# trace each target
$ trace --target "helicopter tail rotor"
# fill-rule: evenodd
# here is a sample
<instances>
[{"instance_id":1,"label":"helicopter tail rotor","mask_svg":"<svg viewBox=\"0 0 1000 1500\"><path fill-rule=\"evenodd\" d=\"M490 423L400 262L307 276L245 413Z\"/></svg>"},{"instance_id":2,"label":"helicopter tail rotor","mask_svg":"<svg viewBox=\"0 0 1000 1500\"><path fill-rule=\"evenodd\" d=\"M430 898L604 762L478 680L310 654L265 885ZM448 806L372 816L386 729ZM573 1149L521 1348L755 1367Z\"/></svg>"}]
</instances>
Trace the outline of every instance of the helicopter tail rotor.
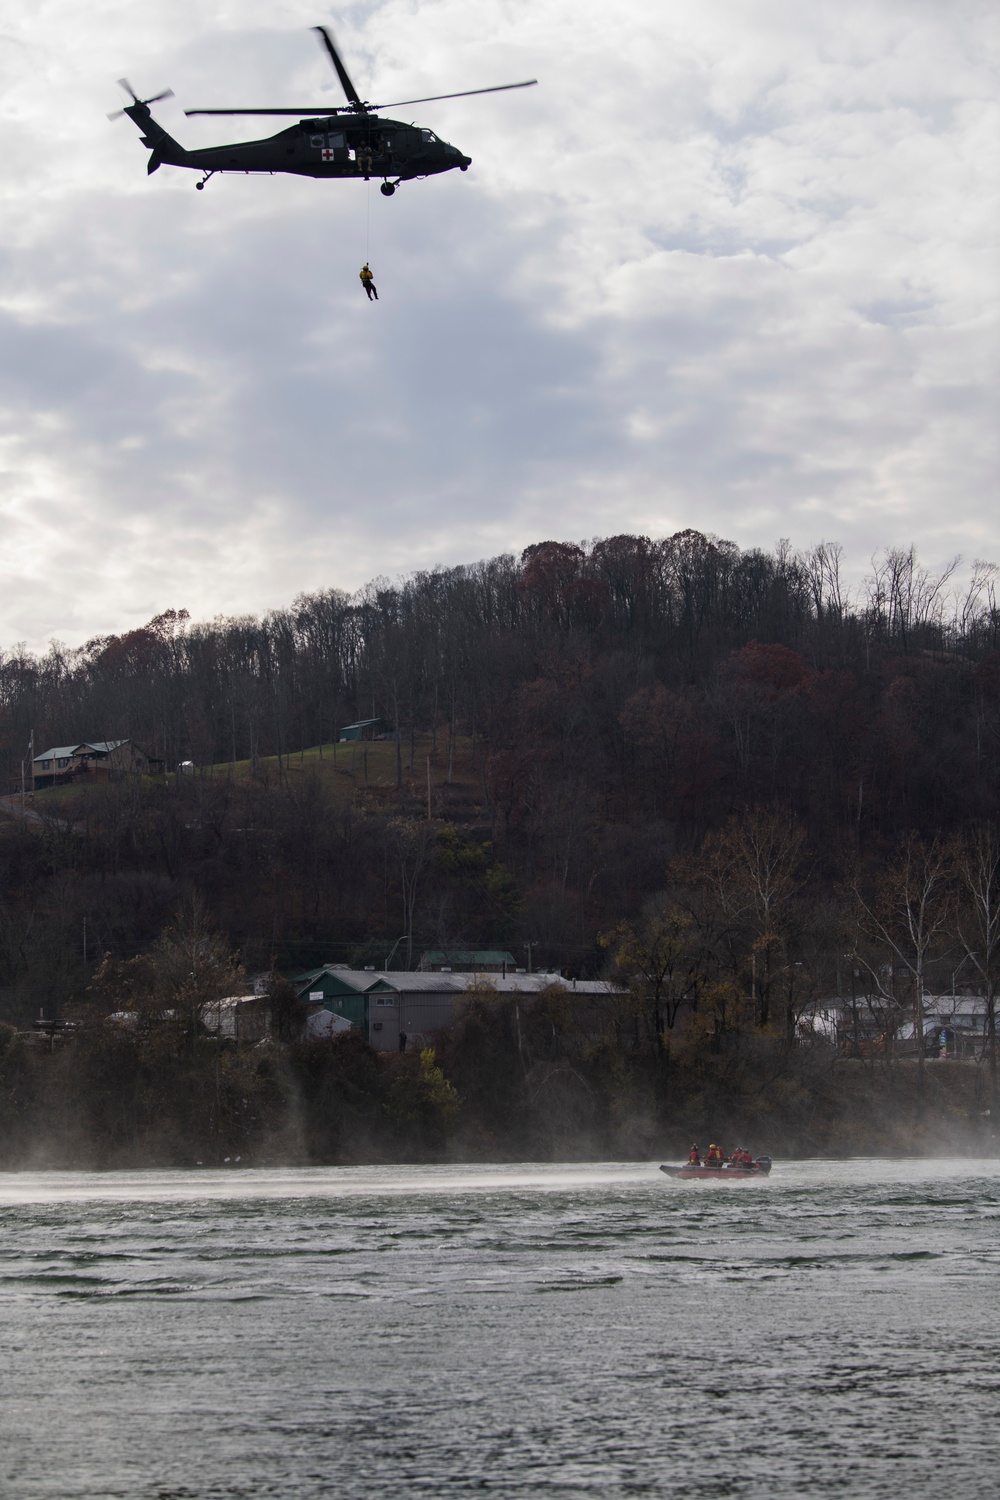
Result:
<instances>
[{"instance_id":1,"label":"helicopter tail rotor","mask_svg":"<svg viewBox=\"0 0 1000 1500\"><path fill-rule=\"evenodd\" d=\"M161 100L174 97L173 89L167 89L145 100L140 99L127 79L123 78L118 80L118 86L132 99L132 105L123 108L108 114L107 119L114 120L124 115L128 109L135 106L146 107Z\"/></svg>"},{"instance_id":2,"label":"helicopter tail rotor","mask_svg":"<svg viewBox=\"0 0 1000 1500\"><path fill-rule=\"evenodd\" d=\"M108 115L109 120L113 120L124 114L140 129L142 143L149 148L151 153L147 166L148 173L153 173L164 163L174 165L190 165L189 154L153 117L149 105L173 96L173 90L165 90L147 99L140 99L127 79L119 79L119 85L132 101L122 109Z\"/></svg>"}]
</instances>

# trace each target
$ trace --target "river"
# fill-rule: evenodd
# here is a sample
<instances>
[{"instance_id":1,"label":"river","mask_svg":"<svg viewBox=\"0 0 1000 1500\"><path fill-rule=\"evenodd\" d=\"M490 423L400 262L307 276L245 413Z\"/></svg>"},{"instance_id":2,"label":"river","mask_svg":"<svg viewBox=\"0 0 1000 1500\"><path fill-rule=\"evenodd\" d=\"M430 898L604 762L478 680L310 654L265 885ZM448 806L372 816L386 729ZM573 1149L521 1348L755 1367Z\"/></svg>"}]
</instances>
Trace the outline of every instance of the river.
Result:
<instances>
[{"instance_id":1,"label":"river","mask_svg":"<svg viewBox=\"0 0 1000 1500\"><path fill-rule=\"evenodd\" d=\"M1000 1166L996 1161L777 1162L769 1181L734 1184L670 1182L653 1164L0 1174L0 1468L5 1496L145 1500L486 1495L573 1497L669 1496L684 1500L833 1496L994 1500L1000 1489Z\"/></svg>"}]
</instances>

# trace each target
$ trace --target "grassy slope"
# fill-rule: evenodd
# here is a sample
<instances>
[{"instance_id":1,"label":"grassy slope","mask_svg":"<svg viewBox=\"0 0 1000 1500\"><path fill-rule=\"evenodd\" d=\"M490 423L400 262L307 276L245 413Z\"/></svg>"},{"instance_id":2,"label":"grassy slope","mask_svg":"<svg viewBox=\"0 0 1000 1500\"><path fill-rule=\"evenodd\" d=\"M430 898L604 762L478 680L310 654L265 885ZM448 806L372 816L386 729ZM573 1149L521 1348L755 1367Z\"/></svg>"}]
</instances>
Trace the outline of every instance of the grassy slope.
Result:
<instances>
[{"instance_id":1,"label":"grassy slope","mask_svg":"<svg viewBox=\"0 0 1000 1500\"><path fill-rule=\"evenodd\" d=\"M260 757L254 766L248 759L200 766L192 775L246 781L254 775L269 785L292 784L306 776L316 777L328 796L337 803L357 799L416 816L426 816L428 797L428 757L430 761L431 810L434 821L459 822L480 821L483 811L482 751L467 737L456 738L449 783L448 737L439 734L436 750L431 735L416 736L412 751L408 739L401 746L401 785L397 785L397 746L392 741L314 746L287 755ZM82 793L109 784L80 782L71 785L43 789L28 797L28 806L39 814L72 819ZM142 778L150 784L164 778ZM173 781L178 773L170 773L166 780Z\"/></svg>"},{"instance_id":2,"label":"grassy slope","mask_svg":"<svg viewBox=\"0 0 1000 1500\"><path fill-rule=\"evenodd\" d=\"M341 801L359 797L416 815L426 815L428 791L428 757L430 761L431 811L435 820L464 822L481 818L483 809L482 753L468 737L457 738L448 783L449 755L446 735L439 735L436 750L429 734L415 738L412 754L408 738L400 745L401 786L397 786L397 758L395 742L345 743L310 747L283 757L260 757L254 768L249 760L220 763L200 769L198 774L246 779L254 774L275 784L284 778L291 783L303 776L314 776L334 800Z\"/></svg>"}]
</instances>

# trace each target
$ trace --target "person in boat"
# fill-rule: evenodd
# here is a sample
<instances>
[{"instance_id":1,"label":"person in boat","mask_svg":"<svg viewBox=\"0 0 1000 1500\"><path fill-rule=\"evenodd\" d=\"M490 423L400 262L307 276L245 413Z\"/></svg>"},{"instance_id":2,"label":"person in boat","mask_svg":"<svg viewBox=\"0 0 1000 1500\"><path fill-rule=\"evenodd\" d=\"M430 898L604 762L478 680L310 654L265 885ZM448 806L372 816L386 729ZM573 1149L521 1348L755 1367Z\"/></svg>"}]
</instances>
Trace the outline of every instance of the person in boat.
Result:
<instances>
[{"instance_id":1,"label":"person in boat","mask_svg":"<svg viewBox=\"0 0 1000 1500\"><path fill-rule=\"evenodd\" d=\"M721 1170L724 1160L724 1156L722 1151L715 1143L711 1143L705 1159L705 1163L706 1167Z\"/></svg>"},{"instance_id":2,"label":"person in boat","mask_svg":"<svg viewBox=\"0 0 1000 1500\"><path fill-rule=\"evenodd\" d=\"M698 1145L695 1142L690 1149L688 1159L688 1164L697 1167L701 1167L701 1159Z\"/></svg>"},{"instance_id":3,"label":"person in boat","mask_svg":"<svg viewBox=\"0 0 1000 1500\"><path fill-rule=\"evenodd\" d=\"M753 1169L754 1163L751 1153L746 1148L740 1147L734 1154L732 1160L732 1164L742 1169Z\"/></svg>"}]
</instances>

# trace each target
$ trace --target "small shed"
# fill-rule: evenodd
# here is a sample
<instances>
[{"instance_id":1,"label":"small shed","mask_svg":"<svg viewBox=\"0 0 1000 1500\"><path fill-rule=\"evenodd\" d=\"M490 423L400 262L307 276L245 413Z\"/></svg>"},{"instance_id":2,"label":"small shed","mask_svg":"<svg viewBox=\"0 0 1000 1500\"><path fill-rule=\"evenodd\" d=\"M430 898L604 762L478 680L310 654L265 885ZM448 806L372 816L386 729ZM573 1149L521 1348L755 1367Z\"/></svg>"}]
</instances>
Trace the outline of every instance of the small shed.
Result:
<instances>
[{"instance_id":1,"label":"small shed","mask_svg":"<svg viewBox=\"0 0 1000 1500\"><path fill-rule=\"evenodd\" d=\"M339 742L345 742L371 741L380 737L384 733L386 720L380 718L373 718L364 720L342 727L339 732Z\"/></svg>"},{"instance_id":2,"label":"small shed","mask_svg":"<svg viewBox=\"0 0 1000 1500\"><path fill-rule=\"evenodd\" d=\"M325 1008L318 1008L307 1016L304 1026L305 1037L310 1041L330 1040L337 1036L349 1033L353 1028L349 1019Z\"/></svg>"}]
</instances>

